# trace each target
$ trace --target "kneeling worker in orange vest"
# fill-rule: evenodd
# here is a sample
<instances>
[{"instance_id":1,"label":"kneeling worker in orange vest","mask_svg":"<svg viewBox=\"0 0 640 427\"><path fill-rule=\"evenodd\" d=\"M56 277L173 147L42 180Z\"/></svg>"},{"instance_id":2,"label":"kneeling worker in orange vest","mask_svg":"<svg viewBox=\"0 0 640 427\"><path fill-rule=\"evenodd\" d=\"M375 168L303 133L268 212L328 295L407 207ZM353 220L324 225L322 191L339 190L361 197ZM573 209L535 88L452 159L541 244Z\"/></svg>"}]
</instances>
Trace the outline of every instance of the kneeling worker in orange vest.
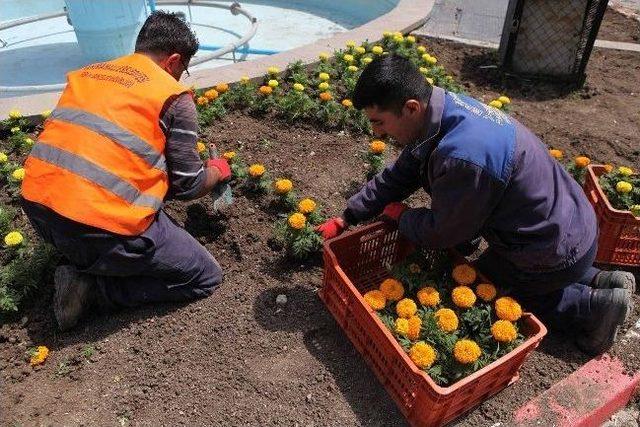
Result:
<instances>
[{"instance_id":1,"label":"kneeling worker in orange vest","mask_svg":"<svg viewBox=\"0 0 640 427\"><path fill-rule=\"evenodd\" d=\"M68 74L67 86L26 161L22 190L23 208L37 232L48 242L52 244L74 265L59 266L55 273L54 311L60 329L65 330L74 326L89 307L107 308L131 307L146 303L189 300L208 296L222 281L222 270L212 255L163 211L162 206L166 199L196 199L209 193L216 185L229 179L231 173L225 159L210 159L203 165L196 150L197 118L192 93L178 81L198 48L198 40L180 15L157 11L147 18L138 36L134 53L108 62L93 64Z\"/></svg>"}]
</instances>

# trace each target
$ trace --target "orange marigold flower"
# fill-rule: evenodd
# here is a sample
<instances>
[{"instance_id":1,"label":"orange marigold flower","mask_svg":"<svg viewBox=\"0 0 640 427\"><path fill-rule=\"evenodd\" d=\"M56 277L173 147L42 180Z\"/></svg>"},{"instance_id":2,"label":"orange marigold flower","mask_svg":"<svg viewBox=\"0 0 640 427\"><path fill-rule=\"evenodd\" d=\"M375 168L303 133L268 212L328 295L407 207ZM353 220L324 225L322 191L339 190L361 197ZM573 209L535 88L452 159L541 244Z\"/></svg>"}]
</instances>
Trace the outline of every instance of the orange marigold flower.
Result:
<instances>
[{"instance_id":1,"label":"orange marigold flower","mask_svg":"<svg viewBox=\"0 0 640 427\"><path fill-rule=\"evenodd\" d=\"M373 310L381 310L385 308L386 304L386 299L384 295L381 291L377 290L371 290L366 293L363 297L365 301Z\"/></svg>"},{"instance_id":2,"label":"orange marigold flower","mask_svg":"<svg viewBox=\"0 0 640 427\"><path fill-rule=\"evenodd\" d=\"M408 319L402 318L397 318L395 322L395 332L400 335L406 337L408 333L409 329L409 323Z\"/></svg>"},{"instance_id":3,"label":"orange marigold flower","mask_svg":"<svg viewBox=\"0 0 640 427\"><path fill-rule=\"evenodd\" d=\"M229 151L224 153L223 153L222 157L228 161L229 162L233 160L236 156L236 152L234 151Z\"/></svg>"},{"instance_id":4,"label":"orange marigold flower","mask_svg":"<svg viewBox=\"0 0 640 427\"><path fill-rule=\"evenodd\" d=\"M407 318L407 319L411 317L416 314L417 310L417 305L413 300L408 298L404 298L397 303L396 308L396 312L399 317Z\"/></svg>"},{"instance_id":5,"label":"orange marigold flower","mask_svg":"<svg viewBox=\"0 0 640 427\"><path fill-rule=\"evenodd\" d=\"M492 301L496 297L497 291L495 287L491 284L485 283L481 283L476 288L476 293L483 301L488 302Z\"/></svg>"},{"instance_id":6,"label":"orange marigold flower","mask_svg":"<svg viewBox=\"0 0 640 427\"><path fill-rule=\"evenodd\" d=\"M273 91L273 89L269 86L268 86L262 85L264 86L260 86L259 91L261 94L266 95L270 95Z\"/></svg>"},{"instance_id":7,"label":"orange marigold flower","mask_svg":"<svg viewBox=\"0 0 640 427\"><path fill-rule=\"evenodd\" d=\"M467 339L461 339L456 342L453 353L454 357L459 363L464 364L468 364L473 363L478 360L482 353L481 349L475 341Z\"/></svg>"},{"instance_id":8,"label":"orange marigold flower","mask_svg":"<svg viewBox=\"0 0 640 427\"><path fill-rule=\"evenodd\" d=\"M201 106L206 105L209 103L209 99L207 97L203 96L199 96L196 101L197 105Z\"/></svg>"},{"instance_id":9,"label":"orange marigold flower","mask_svg":"<svg viewBox=\"0 0 640 427\"><path fill-rule=\"evenodd\" d=\"M557 160L561 160L563 157L563 153L561 150L557 149L549 149L549 154L554 158Z\"/></svg>"},{"instance_id":10,"label":"orange marigold flower","mask_svg":"<svg viewBox=\"0 0 640 427\"><path fill-rule=\"evenodd\" d=\"M519 320L522 315L522 310L520 305L517 301L510 297L502 297L497 299L495 303L495 308L496 314L499 319L506 320L513 322Z\"/></svg>"},{"instance_id":11,"label":"orange marigold flower","mask_svg":"<svg viewBox=\"0 0 640 427\"><path fill-rule=\"evenodd\" d=\"M372 140L369 147L371 152L374 154L380 154L384 152L386 148L386 144L383 141L379 140Z\"/></svg>"},{"instance_id":12,"label":"orange marigold flower","mask_svg":"<svg viewBox=\"0 0 640 427\"><path fill-rule=\"evenodd\" d=\"M590 164L590 159L587 157L583 156L579 156L575 158L575 163L576 167L580 168L584 168Z\"/></svg>"},{"instance_id":13,"label":"orange marigold flower","mask_svg":"<svg viewBox=\"0 0 640 427\"><path fill-rule=\"evenodd\" d=\"M409 353L410 358L419 368L423 369L427 369L432 366L436 359L437 355L435 349L431 346L423 341L419 341L410 348Z\"/></svg>"},{"instance_id":14,"label":"orange marigold flower","mask_svg":"<svg viewBox=\"0 0 640 427\"><path fill-rule=\"evenodd\" d=\"M456 306L463 308L470 308L475 304L476 300L476 296L471 288L464 286L459 286L454 288L451 295L453 301Z\"/></svg>"},{"instance_id":15,"label":"orange marigold flower","mask_svg":"<svg viewBox=\"0 0 640 427\"><path fill-rule=\"evenodd\" d=\"M206 147L204 143L200 141L198 141L196 145L197 151L199 153L201 153L205 151L206 149Z\"/></svg>"},{"instance_id":16,"label":"orange marigold flower","mask_svg":"<svg viewBox=\"0 0 640 427\"><path fill-rule=\"evenodd\" d=\"M345 99L340 103L346 108L354 107L353 106L353 102L349 99Z\"/></svg>"},{"instance_id":17,"label":"orange marigold flower","mask_svg":"<svg viewBox=\"0 0 640 427\"><path fill-rule=\"evenodd\" d=\"M384 294L386 299L390 301L397 301L401 299L404 295L404 288L401 282L393 278L389 278L384 280L379 287L380 291Z\"/></svg>"},{"instance_id":18,"label":"orange marigold flower","mask_svg":"<svg viewBox=\"0 0 640 427\"><path fill-rule=\"evenodd\" d=\"M447 308L443 308L436 311L434 315L438 326L442 331L447 332L453 332L458 328L459 324L459 320L456 314L453 310Z\"/></svg>"},{"instance_id":19,"label":"orange marigold flower","mask_svg":"<svg viewBox=\"0 0 640 427\"><path fill-rule=\"evenodd\" d=\"M309 214L316 210L316 206L317 208L316 202L309 198L304 198L306 199L301 200L298 205L298 209L301 213L305 214Z\"/></svg>"},{"instance_id":20,"label":"orange marigold flower","mask_svg":"<svg viewBox=\"0 0 640 427\"><path fill-rule=\"evenodd\" d=\"M459 264L453 269L452 274L453 279L460 285L465 285L467 286L472 284L475 282L477 275L475 269L471 265L467 264Z\"/></svg>"},{"instance_id":21,"label":"orange marigold flower","mask_svg":"<svg viewBox=\"0 0 640 427\"><path fill-rule=\"evenodd\" d=\"M219 97L219 92L215 89L208 89L204 94L205 97L209 100L213 100Z\"/></svg>"},{"instance_id":22,"label":"orange marigold flower","mask_svg":"<svg viewBox=\"0 0 640 427\"><path fill-rule=\"evenodd\" d=\"M306 224L306 218L303 214L299 213L293 213L293 214L289 216L288 221L289 226L294 229L299 230L304 228Z\"/></svg>"},{"instance_id":23,"label":"orange marigold flower","mask_svg":"<svg viewBox=\"0 0 640 427\"><path fill-rule=\"evenodd\" d=\"M414 315L408 319L408 325L407 338L414 341L418 339L421 331L422 321L420 317Z\"/></svg>"},{"instance_id":24,"label":"orange marigold flower","mask_svg":"<svg viewBox=\"0 0 640 427\"><path fill-rule=\"evenodd\" d=\"M215 86L215 90L219 93L222 94L228 91L229 89L229 85L226 83L220 83Z\"/></svg>"},{"instance_id":25,"label":"orange marigold flower","mask_svg":"<svg viewBox=\"0 0 640 427\"><path fill-rule=\"evenodd\" d=\"M437 306L440 302L440 296L438 291L434 287L425 287L419 290L417 294L418 301L424 306L431 307Z\"/></svg>"},{"instance_id":26,"label":"orange marigold flower","mask_svg":"<svg viewBox=\"0 0 640 427\"><path fill-rule=\"evenodd\" d=\"M330 101L332 99L332 95L328 92L322 92L319 94L319 98L324 102Z\"/></svg>"},{"instance_id":27,"label":"orange marigold flower","mask_svg":"<svg viewBox=\"0 0 640 427\"><path fill-rule=\"evenodd\" d=\"M30 360L30 365L33 366L39 365L43 363L46 359L47 358L49 353L49 349L45 346L38 346L32 354Z\"/></svg>"},{"instance_id":28,"label":"orange marigold flower","mask_svg":"<svg viewBox=\"0 0 640 427\"><path fill-rule=\"evenodd\" d=\"M277 179L274 184L274 188L276 193L282 195L289 193L292 189L293 188L293 184L291 180L287 179Z\"/></svg>"},{"instance_id":29,"label":"orange marigold flower","mask_svg":"<svg viewBox=\"0 0 640 427\"><path fill-rule=\"evenodd\" d=\"M614 167L612 164L605 164L604 166L606 173L609 173L613 171Z\"/></svg>"},{"instance_id":30,"label":"orange marigold flower","mask_svg":"<svg viewBox=\"0 0 640 427\"><path fill-rule=\"evenodd\" d=\"M266 171L265 167L261 164L254 164L249 167L249 175L254 178L258 178L262 176L265 172Z\"/></svg>"},{"instance_id":31,"label":"orange marigold flower","mask_svg":"<svg viewBox=\"0 0 640 427\"><path fill-rule=\"evenodd\" d=\"M498 320L492 325L491 330L493 336L496 341L508 343L516 339L517 335L517 331L515 325L511 322L507 320Z\"/></svg>"}]
</instances>

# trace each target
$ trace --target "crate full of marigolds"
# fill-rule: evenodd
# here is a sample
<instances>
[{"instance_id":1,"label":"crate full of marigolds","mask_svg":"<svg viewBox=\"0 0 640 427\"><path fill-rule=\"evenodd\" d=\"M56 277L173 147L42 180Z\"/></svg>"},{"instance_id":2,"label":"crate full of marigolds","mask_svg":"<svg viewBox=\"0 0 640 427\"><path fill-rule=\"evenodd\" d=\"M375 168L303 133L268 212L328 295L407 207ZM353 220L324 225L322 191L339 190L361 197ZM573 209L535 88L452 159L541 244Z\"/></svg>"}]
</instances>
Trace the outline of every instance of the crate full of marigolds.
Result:
<instances>
[{"instance_id":1,"label":"crate full of marigolds","mask_svg":"<svg viewBox=\"0 0 640 427\"><path fill-rule=\"evenodd\" d=\"M595 211L598 221L599 231L598 252L595 260L600 263L640 267L640 174L635 173L631 168L623 166L615 167L611 165L590 165L587 170L584 189Z\"/></svg>"},{"instance_id":2,"label":"crate full of marigolds","mask_svg":"<svg viewBox=\"0 0 640 427\"><path fill-rule=\"evenodd\" d=\"M546 333L546 328L534 315L524 312L516 299L504 294L462 257L452 252L416 250L410 243L401 237L395 227L383 221L352 231L324 244L325 275L320 297L385 387L411 425L418 426L442 425L460 416L518 379L518 371L528 354L536 348Z\"/></svg>"}]
</instances>

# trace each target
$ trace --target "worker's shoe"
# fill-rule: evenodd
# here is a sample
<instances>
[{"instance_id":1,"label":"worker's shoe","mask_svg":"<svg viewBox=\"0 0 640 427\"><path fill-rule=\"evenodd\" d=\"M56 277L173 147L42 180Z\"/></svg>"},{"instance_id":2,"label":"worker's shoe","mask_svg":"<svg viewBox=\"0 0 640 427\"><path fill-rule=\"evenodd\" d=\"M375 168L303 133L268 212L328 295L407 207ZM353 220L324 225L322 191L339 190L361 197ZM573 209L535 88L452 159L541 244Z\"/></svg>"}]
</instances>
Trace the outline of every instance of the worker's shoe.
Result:
<instances>
[{"instance_id":1,"label":"worker's shoe","mask_svg":"<svg viewBox=\"0 0 640 427\"><path fill-rule=\"evenodd\" d=\"M590 320L584 328L583 334L577 338L577 344L580 349L586 353L593 355L601 354L612 346L617 336L619 329L630 316L633 311L633 303L631 296L627 290L618 288L612 289L594 289L591 291L590 302L591 313Z\"/></svg>"},{"instance_id":2,"label":"worker's shoe","mask_svg":"<svg viewBox=\"0 0 640 427\"><path fill-rule=\"evenodd\" d=\"M623 271L601 271L595 276L590 287L600 289L605 289L622 288L627 290L631 294L635 294L636 284L635 278L632 273Z\"/></svg>"},{"instance_id":3,"label":"worker's shoe","mask_svg":"<svg viewBox=\"0 0 640 427\"><path fill-rule=\"evenodd\" d=\"M92 302L96 289L96 279L92 276L78 272L74 266L67 265L57 267L54 276L55 291L54 298L54 313L60 330L64 331L70 329L75 326L80 318L87 308Z\"/></svg>"}]
</instances>

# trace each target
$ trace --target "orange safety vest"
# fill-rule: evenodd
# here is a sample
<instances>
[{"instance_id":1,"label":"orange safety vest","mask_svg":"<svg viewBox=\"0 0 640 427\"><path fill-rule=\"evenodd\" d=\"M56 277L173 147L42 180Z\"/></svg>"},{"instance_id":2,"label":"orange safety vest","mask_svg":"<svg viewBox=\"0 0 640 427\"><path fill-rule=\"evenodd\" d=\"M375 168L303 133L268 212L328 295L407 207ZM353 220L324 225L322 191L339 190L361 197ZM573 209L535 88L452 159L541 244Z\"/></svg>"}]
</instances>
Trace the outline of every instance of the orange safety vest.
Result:
<instances>
[{"instance_id":1,"label":"orange safety vest","mask_svg":"<svg viewBox=\"0 0 640 427\"><path fill-rule=\"evenodd\" d=\"M77 222L124 235L138 235L146 230L161 207L169 185L166 162L164 154L166 139L159 123L161 110L168 98L190 90L182 85L145 55L133 54L107 62L94 64L68 74L68 84L25 163L25 177L22 184L22 194L25 199L44 205L61 215Z\"/></svg>"}]
</instances>

